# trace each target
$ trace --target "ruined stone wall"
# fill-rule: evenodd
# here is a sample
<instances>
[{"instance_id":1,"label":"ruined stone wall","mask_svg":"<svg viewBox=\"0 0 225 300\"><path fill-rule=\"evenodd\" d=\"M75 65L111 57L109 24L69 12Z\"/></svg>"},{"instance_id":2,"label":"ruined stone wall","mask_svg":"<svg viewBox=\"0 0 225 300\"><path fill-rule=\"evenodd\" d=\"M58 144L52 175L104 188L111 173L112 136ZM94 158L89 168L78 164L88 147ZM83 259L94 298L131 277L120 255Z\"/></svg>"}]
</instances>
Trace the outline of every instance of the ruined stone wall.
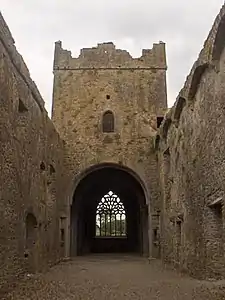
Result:
<instances>
[{"instance_id":1,"label":"ruined stone wall","mask_svg":"<svg viewBox=\"0 0 225 300\"><path fill-rule=\"evenodd\" d=\"M1 14L0 15L0 133L0 294L19 276L25 272L40 271L58 260L63 253L60 243L59 212L59 201L63 202L64 194L63 185L64 181L63 174L62 158L63 144L44 108L44 103L34 83L31 79L27 68L21 56L16 50L12 36Z\"/></svg>"},{"instance_id":2,"label":"ruined stone wall","mask_svg":"<svg viewBox=\"0 0 225 300\"><path fill-rule=\"evenodd\" d=\"M54 74L53 117L54 124L65 142L66 154L66 166L72 182L75 180L76 176L91 166L105 162L119 164L129 167L139 175L145 182L149 190L152 203L152 211L158 207L158 181L156 156L153 150L153 139L157 130L157 116L163 116L167 108L166 89L166 70L165 47L163 43L155 44L151 50L143 50L141 58L132 58L127 51L116 49L113 43L103 43L94 48L82 49L79 58L72 58L71 53L62 48L61 42L57 42L55 47ZM115 130L111 133L103 133L102 128L102 119L104 112L109 111L113 112L115 120Z\"/></svg>"},{"instance_id":3,"label":"ruined stone wall","mask_svg":"<svg viewBox=\"0 0 225 300\"><path fill-rule=\"evenodd\" d=\"M215 22L202 51L192 69L190 74L173 107L165 117L156 140L156 148L158 149L159 165L162 192L161 215L161 242L163 261L170 262L194 276L200 277L212 277L217 278L225 276L225 215L224 211L225 197L225 138L225 106L224 102L225 96L225 45L223 36L225 32L225 8L223 7Z\"/></svg>"}]
</instances>

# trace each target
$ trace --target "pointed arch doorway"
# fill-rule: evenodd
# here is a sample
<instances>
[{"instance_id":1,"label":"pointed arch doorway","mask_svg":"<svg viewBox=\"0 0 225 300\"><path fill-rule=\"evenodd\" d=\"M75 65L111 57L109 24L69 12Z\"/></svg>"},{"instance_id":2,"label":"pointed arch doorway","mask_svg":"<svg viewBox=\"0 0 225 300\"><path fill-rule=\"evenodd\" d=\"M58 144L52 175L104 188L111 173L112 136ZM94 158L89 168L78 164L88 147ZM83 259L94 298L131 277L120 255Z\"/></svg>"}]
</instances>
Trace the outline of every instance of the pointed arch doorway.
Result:
<instances>
[{"instance_id":1,"label":"pointed arch doorway","mask_svg":"<svg viewBox=\"0 0 225 300\"><path fill-rule=\"evenodd\" d=\"M146 196L143 185L131 170L121 166L112 164L100 165L93 168L83 175L79 181L75 190L71 207L71 229L70 242L71 256L82 255L92 253L137 253L148 256L149 251L148 228L148 211L146 203Z\"/></svg>"}]
</instances>

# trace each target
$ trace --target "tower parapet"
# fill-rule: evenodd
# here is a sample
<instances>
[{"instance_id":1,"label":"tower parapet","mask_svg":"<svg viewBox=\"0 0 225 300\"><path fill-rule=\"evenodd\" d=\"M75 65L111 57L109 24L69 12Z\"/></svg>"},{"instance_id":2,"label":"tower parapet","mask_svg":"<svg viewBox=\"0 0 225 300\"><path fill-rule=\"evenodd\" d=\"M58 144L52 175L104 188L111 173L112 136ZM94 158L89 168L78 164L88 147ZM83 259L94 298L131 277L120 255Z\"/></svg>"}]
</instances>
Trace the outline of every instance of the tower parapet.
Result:
<instances>
[{"instance_id":1,"label":"tower parapet","mask_svg":"<svg viewBox=\"0 0 225 300\"><path fill-rule=\"evenodd\" d=\"M161 42L154 44L152 49L142 49L142 55L138 58L133 58L129 52L120 49L116 49L115 45L111 42L103 43L97 45L97 47L87 48L81 49L80 54L77 58L72 57L71 52L62 48L62 43L63 42L59 41L55 43L54 70L61 69L115 69L120 69L118 68L127 69L138 69L136 68L145 69L167 69L166 60L165 47L165 43Z\"/></svg>"}]
</instances>

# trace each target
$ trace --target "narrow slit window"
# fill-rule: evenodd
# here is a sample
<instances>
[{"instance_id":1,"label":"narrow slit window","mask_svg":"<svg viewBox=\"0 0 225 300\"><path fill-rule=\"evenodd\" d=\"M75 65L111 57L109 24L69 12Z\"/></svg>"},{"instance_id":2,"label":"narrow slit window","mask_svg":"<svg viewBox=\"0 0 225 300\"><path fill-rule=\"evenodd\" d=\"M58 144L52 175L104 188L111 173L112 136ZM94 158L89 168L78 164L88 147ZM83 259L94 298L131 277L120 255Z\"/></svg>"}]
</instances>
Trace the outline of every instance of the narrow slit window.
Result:
<instances>
[{"instance_id":1,"label":"narrow slit window","mask_svg":"<svg viewBox=\"0 0 225 300\"><path fill-rule=\"evenodd\" d=\"M110 111L106 111L103 115L102 126L103 132L107 133L114 132L114 116L112 112Z\"/></svg>"}]
</instances>

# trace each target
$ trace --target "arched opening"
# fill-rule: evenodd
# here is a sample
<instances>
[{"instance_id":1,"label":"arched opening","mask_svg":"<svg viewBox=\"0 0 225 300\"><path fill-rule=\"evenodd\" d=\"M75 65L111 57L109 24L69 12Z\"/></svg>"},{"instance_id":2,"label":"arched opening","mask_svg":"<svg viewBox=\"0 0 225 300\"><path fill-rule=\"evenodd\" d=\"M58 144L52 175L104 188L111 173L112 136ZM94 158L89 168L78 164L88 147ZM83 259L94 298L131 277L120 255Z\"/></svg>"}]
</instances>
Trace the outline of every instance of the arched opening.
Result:
<instances>
[{"instance_id":1,"label":"arched opening","mask_svg":"<svg viewBox=\"0 0 225 300\"><path fill-rule=\"evenodd\" d=\"M204 73L208 67L208 65L209 64L205 63L204 64L197 66L194 72L190 86L189 92L188 95L188 99L190 102L193 101L196 94L198 90L202 77Z\"/></svg>"},{"instance_id":2,"label":"arched opening","mask_svg":"<svg viewBox=\"0 0 225 300\"><path fill-rule=\"evenodd\" d=\"M117 165L110 164L102 166L98 166L84 176L79 182L75 190L71 207L71 256L93 253L138 253L142 255L148 255L149 251L148 232L148 209L146 203L145 192L141 183L128 171L130 170Z\"/></svg>"},{"instance_id":3,"label":"arched opening","mask_svg":"<svg viewBox=\"0 0 225 300\"><path fill-rule=\"evenodd\" d=\"M107 111L103 114L102 123L102 129L104 133L107 133L114 132L114 116L112 112L113 111Z\"/></svg>"}]
</instances>

